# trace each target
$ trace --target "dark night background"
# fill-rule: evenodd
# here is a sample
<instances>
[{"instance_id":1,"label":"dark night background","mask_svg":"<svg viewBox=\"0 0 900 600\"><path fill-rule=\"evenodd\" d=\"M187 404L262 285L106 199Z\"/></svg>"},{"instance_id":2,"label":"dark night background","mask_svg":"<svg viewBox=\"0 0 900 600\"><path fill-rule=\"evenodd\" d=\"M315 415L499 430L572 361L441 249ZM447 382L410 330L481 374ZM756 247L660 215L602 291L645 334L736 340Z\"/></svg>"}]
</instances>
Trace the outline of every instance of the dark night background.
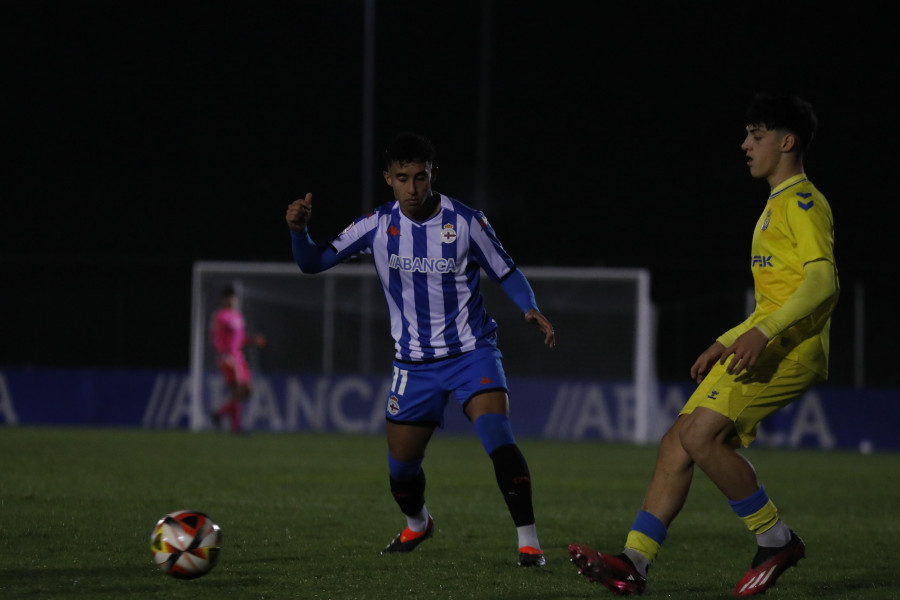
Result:
<instances>
[{"instance_id":1,"label":"dark night background","mask_svg":"<svg viewBox=\"0 0 900 600\"><path fill-rule=\"evenodd\" d=\"M782 90L803 95L815 105L821 123L805 168L831 202L836 220L836 254L844 292L832 332L832 384L853 385L854 319L865 313L865 384L900 388L900 376L889 360L898 325L898 274L892 237L898 212L891 176L898 163L897 21L876 3L766 2L382 1L375 4L374 146L364 150L363 0L313 2L7 2L0 8L4 169L2 180L0 367L188 368L191 266L197 260L291 261L289 238L283 218L287 203L309 190L315 194L314 237L324 240L358 216L367 193L375 204L390 199L377 152L398 129L418 129L437 142L441 172L436 189L484 209L505 246L520 265L641 266L651 269L654 301L659 309L658 374L665 379L683 379L695 357L715 336L742 320L741 301L751 279L747 260L751 234L769 188L749 176L741 149L744 109L756 90ZM364 158L375 161L363 177Z\"/></svg>"}]
</instances>

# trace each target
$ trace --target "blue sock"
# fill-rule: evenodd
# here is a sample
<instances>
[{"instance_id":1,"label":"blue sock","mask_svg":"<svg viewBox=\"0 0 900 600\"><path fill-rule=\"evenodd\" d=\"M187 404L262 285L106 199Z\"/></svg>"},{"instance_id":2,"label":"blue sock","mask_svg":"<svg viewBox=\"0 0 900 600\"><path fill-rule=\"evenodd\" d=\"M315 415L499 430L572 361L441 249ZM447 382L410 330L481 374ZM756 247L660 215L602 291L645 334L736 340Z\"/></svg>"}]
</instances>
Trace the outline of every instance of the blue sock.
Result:
<instances>
[{"instance_id":1,"label":"blue sock","mask_svg":"<svg viewBox=\"0 0 900 600\"><path fill-rule=\"evenodd\" d=\"M747 517L755 513L761 509L766 505L769 499L764 487L760 486L756 492L750 496L744 499L735 501L729 500L729 504L735 513L742 518Z\"/></svg>"},{"instance_id":2,"label":"blue sock","mask_svg":"<svg viewBox=\"0 0 900 600\"><path fill-rule=\"evenodd\" d=\"M667 528L657 517L646 511L640 510L632 526L632 530L642 533L650 538L661 546L667 537Z\"/></svg>"},{"instance_id":3,"label":"blue sock","mask_svg":"<svg viewBox=\"0 0 900 600\"><path fill-rule=\"evenodd\" d=\"M474 423L474 428L481 441L486 452L489 456L498 448L502 446L516 443L508 416L504 414L489 413L478 417Z\"/></svg>"},{"instance_id":4,"label":"blue sock","mask_svg":"<svg viewBox=\"0 0 900 600\"><path fill-rule=\"evenodd\" d=\"M397 481L409 481L416 477L420 471L423 459L419 459L407 462L400 461L395 459L388 452L389 473L391 478Z\"/></svg>"}]
</instances>

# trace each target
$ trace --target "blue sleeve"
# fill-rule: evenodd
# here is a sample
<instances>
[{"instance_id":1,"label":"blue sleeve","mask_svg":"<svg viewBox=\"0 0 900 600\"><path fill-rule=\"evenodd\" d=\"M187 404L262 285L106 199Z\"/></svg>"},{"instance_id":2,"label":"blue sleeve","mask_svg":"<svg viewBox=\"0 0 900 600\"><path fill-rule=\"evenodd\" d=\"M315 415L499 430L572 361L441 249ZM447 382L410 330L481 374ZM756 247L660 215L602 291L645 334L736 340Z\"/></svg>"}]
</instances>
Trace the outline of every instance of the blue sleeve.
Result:
<instances>
[{"instance_id":1,"label":"blue sleeve","mask_svg":"<svg viewBox=\"0 0 900 600\"><path fill-rule=\"evenodd\" d=\"M526 312L530 309L538 310L533 290L525 276L516 268L501 282L501 286L504 291L523 312Z\"/></svg>"},{"instance_id":2,"label":"blue sleeve","mask_svg":"<svg viewBox=\"0 0 900 600\"><path fill-rule=\"evenodd\" d=\"M334 250L327 246L317 245L310 237L307 230L300 232L291 230L292 246L292 251L295 262L304 273L314 274L324 271L340 263Z\"/></svg>"}]
</instances>

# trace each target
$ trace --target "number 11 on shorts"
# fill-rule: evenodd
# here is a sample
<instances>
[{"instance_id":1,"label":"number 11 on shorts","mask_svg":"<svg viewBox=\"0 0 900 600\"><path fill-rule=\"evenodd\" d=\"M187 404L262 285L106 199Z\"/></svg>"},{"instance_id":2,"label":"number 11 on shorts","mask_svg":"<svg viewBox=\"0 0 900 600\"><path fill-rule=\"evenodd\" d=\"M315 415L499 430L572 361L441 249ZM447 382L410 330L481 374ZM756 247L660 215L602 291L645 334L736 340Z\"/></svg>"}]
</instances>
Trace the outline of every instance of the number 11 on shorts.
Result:
<instances>
[{"instance_id":1,"label":"number 11 on shorts","mask_svg":"<svg viewBox=\"0 0 900 600\"><path fill-rule=\"evenodd\" d=\"M408 375L408 370L402 369L393 366L393 372L391 390L393 393L403 396L406 387Z\"/></svg>"}]
</instances>

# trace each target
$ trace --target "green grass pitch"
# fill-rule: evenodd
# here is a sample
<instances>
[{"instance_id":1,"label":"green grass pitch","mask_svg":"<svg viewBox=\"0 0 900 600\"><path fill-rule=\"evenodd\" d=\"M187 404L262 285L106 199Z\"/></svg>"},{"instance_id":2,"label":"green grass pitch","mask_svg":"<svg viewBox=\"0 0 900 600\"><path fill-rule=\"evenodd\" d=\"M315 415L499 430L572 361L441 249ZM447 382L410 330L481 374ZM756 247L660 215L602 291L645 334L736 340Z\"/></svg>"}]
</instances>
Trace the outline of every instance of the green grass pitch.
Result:
<instances>
[{"instance_id":1,"label":"green grass pitch","mask_svg":"<svg viewBox=\"0 0 900 600\"><path fill-rule=\"evenodd\" d=\"M0 598L127 599L465 599L583 599L613 596L605 589L577 575L565 552L569 543L580 542L617 553L639 506L654 463L656 448L604 443L519 440L532 470L538 529L549 564L543 569L517 568L515 531L494 481L492 469L476 437L434 436L426 461L427 501L436 522L436 535L411 554L380 556L379 551L405 524L388 491L384 439L370 436L259 433L243 436L179 431L0 427ZM778 599L900 599L900 568L897 563L900 534L900 454L751 449L746 452L785 519L807 542L807 558L786 573L766 597ZM698 470L685 509L672 526L644 598L730 598L733 586L747 568L755 548L753 539L709 480ZM220 563L209 575L190 582L165 576L152 561L149 544L152 527L165 513L184 508L205 511L221 526L224 536Z\"/></svg>"}]
</instances>

